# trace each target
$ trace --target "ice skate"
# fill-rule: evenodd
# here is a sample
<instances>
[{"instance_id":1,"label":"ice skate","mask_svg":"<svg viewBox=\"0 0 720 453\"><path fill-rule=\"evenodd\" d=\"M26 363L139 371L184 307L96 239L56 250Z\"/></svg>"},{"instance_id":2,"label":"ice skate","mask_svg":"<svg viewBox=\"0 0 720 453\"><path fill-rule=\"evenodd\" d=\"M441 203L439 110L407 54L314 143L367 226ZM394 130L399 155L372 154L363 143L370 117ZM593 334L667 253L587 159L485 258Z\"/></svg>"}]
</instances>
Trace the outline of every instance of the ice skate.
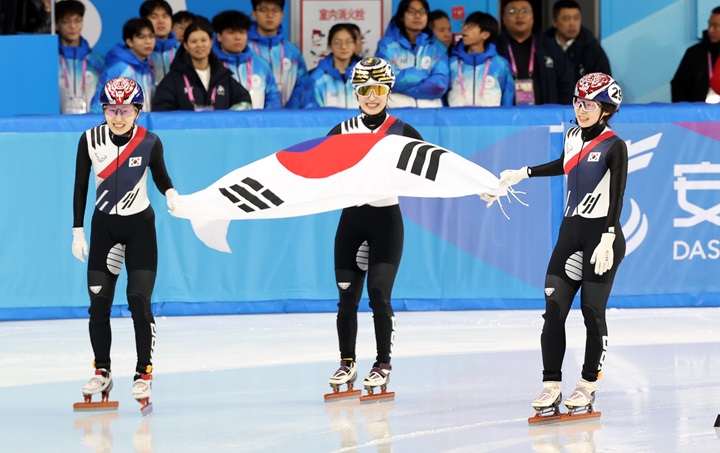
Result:
<instances>
[{"instance_id":1,"label":"ice skate","mask_svg":"<svg viewBox=\"0 0 720 453\"><path fill-rule=\"evenodd\" d=\"M529 424L535 423L556 421L560 420L561 415L559 407L562 399L561 386L561 382L555 381L547 381L543 383L543 389L539 396L532 402L532 406L536 411L536 415L528 419Z\"/></svg>"},{"instance_id":2,"label":"ice skate","mask_svg":"<svg viewBox=\"0 0 720 453\"><path fill-rule=\"evenodd\" d=\"M371 370L368 376L364 379L363 384L368 393L368 394L360 397L361 402L366 402L378 400L393 400L395 393L393 392L387 392L387 385L389 382L389 376L392 369L391 365L387 363L380 363L376 362L374 366ZM374 391L379 386L381 390L380 393L375 393Z\"/></svg>"},{"instance_id":3,"label":"ice skate","mask_svg":"<svg viewBox=\"0 0 720 453\"><path fill-rule=\"evenodd\" d=\"M73 405L74 411L112 410L118 409L118 402L109 402L109 394L113 387L112 376L110 370L104 369L96 369L95 373L88 383L82 386L81 390L84 400L82 403L76 403ZM101 401L92 402L93 395L101 393Z\"/></svg>"},{"instance_id":4,"label":"ice skate","mask_svg":"<svg viewBox=\"0 0 720 453\"><path fill-rule=\"evenodd\" d=\"M333 388L333 392L324 395L325 402L352 397L357 397L361 395L361 390L354 390L353 385L357 378L357 367L355 361L351 360L342 360L339 369L333 374L329 380L329 384ZM343 385L347 385L347 389L341 392L340 387Z\"/></svg>"},{"instance_id":5,"label":"ice skate","mask_svg":"<svg viewBox=\"0 0 720 453\"><path fill-rule=\"evenodd\" d=\"M597 389L597 382L591 382L581 379L578 383L576 388L570 396L564 400L564 404L568 409L568 413L564 415L561 421L600 417L601 413L594 411L593 407L595 399L595 393Z\"/></svg>"},{"instance_id":6,"label":"ice skate","mask_svg":"<svg viewBox=\"0 0 720 453\"><path fill-rule=\"evenodd\" d=\"M144 374L136 373L132 389L133 396L141 405L141 412L146 416L152 412L152 404L149 400L152 390L152 374Z\"/></svg>"}]
</instances>

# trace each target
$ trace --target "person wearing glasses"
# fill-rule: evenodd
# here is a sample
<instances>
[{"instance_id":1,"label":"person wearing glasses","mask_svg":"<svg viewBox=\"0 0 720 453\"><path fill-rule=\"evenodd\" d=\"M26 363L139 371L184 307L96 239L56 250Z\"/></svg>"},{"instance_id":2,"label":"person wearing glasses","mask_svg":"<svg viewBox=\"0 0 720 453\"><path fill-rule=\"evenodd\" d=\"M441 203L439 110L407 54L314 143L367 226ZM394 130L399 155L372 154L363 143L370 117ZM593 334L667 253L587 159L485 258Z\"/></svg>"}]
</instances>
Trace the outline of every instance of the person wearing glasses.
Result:
<instances>
[{"instance_id":1,"label":"person wearing glasses","mask_svg":"<svg viewBox=\"0 0 720 453\"><path fill-rule=\"evenodd\" d=\"M127 298L134 325L137 359L132 394L145 408L149 400L152 384L152 361L156 330L151 308L151 298L156 276L158 258L154 211L148 198L147 182L149 169L157 189L165 195L169 209L173 210L179 198L166 169L161 141L155 134L135 124L140 112L146 102L142 87L130 78L120 77L111 80L103 86L99 98L106 122L84 132L78 144L73 203L72 254L83 263L87 255L87 286L90 299L89 316L89 333L94 355L94 375L81 389L87 403L94 395L101 392L105 400L113 386L110 359L111 337L110 317L117 279L125 261L127 274ZM85 209L91 169L95 174L96 200L93 214L89 248L85 238L84 225Z\"/></svg>"},{"instance_id":2,"label":"person wearing glasses","mask_svg":"<svg viewBox=\"0 0 720 453\"><path fill-rule=\"evenodd\" d=\"M390 22L383 38L379 41L376 56L389 62L397 72L397 82L394 87L389 103L389 107L423 107L427 108L442 107L442 99L448 88L449 78L447 47L436 37L428 25L429 4L427 0L401 0L395 15Z\"/></svg>"},{"instance_id":3,"label":"person wearing glasses","mask_svg":"<svg viewBox=\"0 0 720 453\"><path fill-rule=\"evenodd\" d=\"M332 26L328 34L328 46L331 52L319 61L317 67L310 72L309 79L308 97L303 108L309 108L332 107L357 109L359 105L352 82L352 72L356 63L362 59L357 54L356 47L357 41L353 24L345 23L339 23Z\"/></svg>"},{"instance_id":4,"label":"person wearing glasses","mask_svg":"<svg viewBox=\"0 0 720 453\"><path fill-rule=\"evenodd\" d=\"M143 18L134 18L129 20L124 24L122 33L123 43L119 43L112 47L105 57L106 67L100 78L97 89L91 104L91 112L96 113L102 113L100 98L103 88L110 80L120 77L130 78L140 85L143 91L145 102L145 110L149 111L155 87L155 80L149 58L155 46L155 38L153 26L149 19Z\"/></svg>"},{"instance_id":5,"label":"person wearing glasses","mask_svg":"<svg viewBox=\"0 0 720 453\"><path fill-rule=\"evenodd\" d=\"M570 104L572 100L574 78L572 74L572 65L565 54L552 38L534 32L534 16L531 3L527 0L505 0L502 12L503 29L496 44L498 53L510 63L515 85L515 105Z\"/></svg>"},{"instance_id":6,"label":"person wearing glasses","mask_svg":"<svg viewBox=\"0 0 720 453\"><path fill-rule=\"evenodd\" d=\"M341 361L339 368L328 381L334 389L347 384L349 392L357 377L356 356L356 342L358 326L357 314L366 275L369 301L372 310L377 351L376 361L362 384L367 388L386 387L391 370L391 351L394 337L395 319L391 301L391 294L402 254L404 235L403 221L397 196L360 206L345 208L342 212L335 236L334 257L335 276L339 294L337 328ZM421 135L411 126L388 114L387 107L391 90L397 81L394 70L385 60L375 57L368 57L357 63L352 71L352 82L360 108L360 114L335 126L327 135L372 133L401 135L422 140Z\"/></svg>"},{"instance_id":7,"label":"person wearing glasses","mask_svg":"<svg viewBox=\"0 0 720 453\"><path fill-rule=\"evenodd\" d=\"M55 20L59 41L59 82L61 114L81 114L88 113L93 96L97 89L98 81L105 67L104 59L93 51L86 40L82 37L83 21L85 10L84 4L78 0L65 0L55 3Z\"/></svg>"},{"instance_id":8,"label":"person wearing glasses","mask_svg":"<svg viewBox=\"0 0 720 453\"><path fill-rule=\"evenodd\" d=\"M248 46L252 52L264 58L271 66L277 87L281 95L282 108L302 108L304 100L304 90L308 83L307 78L308 74L305 61L299 48L293 43L288 38L282 24L284 13L285 0L252 0L252 17L255 21L250 27L248 34Z\"/></svg>"},{"instance_id":9,"label":"person wearing glasses","mask_svg":"<svg viewBox=\"0 0 720 453\"><path fill-rule=\"evenodd\" d=\"M591 411L606 352L607 342L606 307L616 273L625 253L625 240L620 224L620 218L628 170L628 155L625 142L610 129L608 122L618 110L622 101L622 90L613 78L603 73L591 73L582 77L576 84L573 103L577 126L569 129L565 134L563 155L556 160L542 165L501 172L500 185L513 186L526 178L565 175L567 186L566 206L556 245L548 265L545 282L545 297L546 305L541 340L543 368L543 391L531 404L539 415L557 413L561 398L562 365L566 348L565 323L574 297L581 288L580 306L587 332L584 359L580 381L564 403L573 412L583 410Z\"/></svg>"}]
</instances>

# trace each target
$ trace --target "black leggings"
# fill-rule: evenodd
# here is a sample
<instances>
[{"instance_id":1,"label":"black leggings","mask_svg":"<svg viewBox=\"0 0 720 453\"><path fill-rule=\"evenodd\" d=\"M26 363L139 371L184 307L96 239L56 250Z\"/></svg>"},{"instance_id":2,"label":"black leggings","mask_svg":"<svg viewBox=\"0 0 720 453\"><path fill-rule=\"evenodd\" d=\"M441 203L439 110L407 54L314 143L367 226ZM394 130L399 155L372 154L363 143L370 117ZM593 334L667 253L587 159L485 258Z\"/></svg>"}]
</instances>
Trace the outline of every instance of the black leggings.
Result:
<instances>
[{"instance_id":1,"label":"black leggings","mask_svg":"<svg viewBox=\"0 0 720 453\"><path fill-rule=\"evenodd\" d=\"M543 316L544 324L541 336L544 381L562 381L561 370L566 348L565 323L577 291L581 288L580 306L586 328L586 342L582 378L593 382L599 378L607 347L607 337L608 333L605 315L607 303L618 267L625 254L625 239L619 225L615 225L616 237L613 243L614 261L611 269L601 276L594 273L594 264L590 264L590 260L602 234L606 229L606 218L590 219L575 217L564 219L561 225L557 243L551 257L546 275L545 288L546 309Z\"/></svg>"},{"instance_id":2,"label":"black leggings","mask_svg":"<svg viewBox=\"0 0 720 453\"><path fill-rule=\"evenodd\" d=\"M358 307L363 291L363 285L366 273L368 278L367 285L370 306L373 312L377 352L376 362L390 363L395 327L395 320L391 300L391 295L402 254L404 235L403 223L399 205L383 207L364 206L343 209L336 234L334 255L336 280L339 292L337 327L341 359L356 359L357 317ZM367 247L362 245L367 241Z\"/></svg>"},{"instance_id":3,"label":"black leggings","mask_svg":"<svg viewBox=\"0 0 720 453\"><path fill-rule=\"evenodd\" d=\"M137 356L136 373L151 373L152 358L155 342L156 330L151 308L151 297L155 282L158 258L154 211L150 207L143 212L130 216L109 215L96 210L93 214L88 262L88 293L90 297L90 309L89 333L95 357L95 367L110 369L111 330L110 317L117 279L124 260L128 277L127 298L134 325Z\"/></svg>"}]
</instances>

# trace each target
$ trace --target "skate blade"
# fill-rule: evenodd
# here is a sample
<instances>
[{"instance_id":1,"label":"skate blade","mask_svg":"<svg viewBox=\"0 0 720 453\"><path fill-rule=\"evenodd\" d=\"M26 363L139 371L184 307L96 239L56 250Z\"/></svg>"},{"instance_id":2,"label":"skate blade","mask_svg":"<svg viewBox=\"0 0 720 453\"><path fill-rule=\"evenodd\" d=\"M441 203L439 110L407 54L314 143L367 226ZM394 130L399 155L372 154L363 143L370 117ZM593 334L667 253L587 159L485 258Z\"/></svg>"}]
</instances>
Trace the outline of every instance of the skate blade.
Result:
<instances>
[{"instance_id":1,"label":"skate blade","mask_svg":"<svg viewBox=\"0 0 720 453\"><path fill-rule=\"evenodd\" d=\"M554 414L552 413L548 415L542 415L538 413L535 416L528 418L528 423L532 425L548 424L561 421L561 418L566 414L558 413L560 412Z\"/></svg>"},{"instance_id":2,"label":"skate blade","mask_svg":"<svg viewBox=\"0 0 720 453\"><path fill-rule=\"evenodd\" d=\"M590 411L592 412L576 413L571 413L563 414L560 419L560 422L568 422L577 421L600 418L602 412L596 411Z\"/></svg>"},{"instance_id":3,"label":"skate blade","mask_svg":"<svg viewBox=\"0 0 720 453\"><path fill-rule=\"evenodd\" d=\"M393 401L395 396L395 392L382 392L378 393L374 393L365 395L359 397L361 403L367 403L377 401Z\"/></svg>"},{"instance_id":4,"label":"skate blade","mask_svg":"<svg viewBox=\"0 0 720 453\"><path fill-rule=\"evenodd\" d=\"M345 391L340 391L329 393L324 395L324 401L326 402L341 401L346 399L355 398L361 396L362 392L361 390L349 390Z\"/></svg>"},{"instance_id":5,"label":"skate blade","mask_svg":"<svg viewBox=\"0 0 720 453\"><path fill-rule=\"evenodd\" d=\"M112 402L106 401L104 402L79 402L73 404L73 409L75 412L92 411L104 411L117 410L119 405L118 401Z\"/></svg>"},{"instance_id":6,"label":"skate blade","mask_svg":"<svg viewBox=\"0 0 720 453\"><path fill-rule=\"evenodd\" d=\"M153 404L148 399L144 399L142 400L138 400L138 401L141 405L141 406L140 410L143 416L147 416L153 412Z\"/></svg>"}]
</instances>

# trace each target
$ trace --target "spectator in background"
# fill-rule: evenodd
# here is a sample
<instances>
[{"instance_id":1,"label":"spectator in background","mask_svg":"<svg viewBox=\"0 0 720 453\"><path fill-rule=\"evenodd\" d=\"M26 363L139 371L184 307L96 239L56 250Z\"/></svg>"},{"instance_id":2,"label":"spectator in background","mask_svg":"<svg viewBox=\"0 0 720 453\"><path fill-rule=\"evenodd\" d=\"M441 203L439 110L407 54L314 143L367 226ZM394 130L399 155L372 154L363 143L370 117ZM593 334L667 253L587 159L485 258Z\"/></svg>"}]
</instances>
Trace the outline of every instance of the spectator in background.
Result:
<instances>
[{"instance_id":1,"label":"spectator in background","mask_svg":"<svg viewBox=\"0 0 720 453\"><path fill-rule=\"evenodd\" d=\"M346 23L352 30L353 35L355 39L355 54L362 58L364 57L363 53L364 49L363 45L364 43L364 37L362 32L360 28L357 24L353 23Z\"/></svg>"},{"instance_id":2,"label":"spectator in background","mask_svg":"<svg viewBox=\"0 0 720 453\"><path fill-rule=\"evenodd\" d=\"M299 48L288 39L281 24L284 14L285 0L252 0L253 11L252 16L255 21L251 26L248 33L250 49L256 54L266 59L271 66L278 90L281 94L282 106L288 108L300 108L303 104L303 89L306 85L308 75L305 62Z\"/></svg>"},{"instance_id":3,"label":"spectator in background","mask_svg":"<svg viewBox=\"0 0 720 453\"><path fill-rule=\"evenodd\" d=\"M140 17L149 19L152 24L155 35L155 47L149 59L152 70L155 77L156 84L159 84L163 77L167 73L180 45L180 43L172 31L172 9L168 2L164 0L147 0L140 6Z\"/></svg>"},{"instance_id":4,"label":"spectator in background","mask_svg":"<svg viewBox=\"0 0 720 453\"><path fill-rule=\"evenodd\" d=\"M59 85L61 113L66 114L79 114L88 113L93 96L97 89L99 80L105 66L103 58L93 51L86 40L82 37L83 21L85 10L84 4L77 0L65 0L57 3L55 9L56 28L59 38Z\"/></svg>"},{"instance_id":5,"label":"spectator in background","mask_svg":"<svg viewBox=\"0 0 720 453\"><path fill-rule=\"evenodd\" d=\"M565 53L573 68L573 79L579 79L587 73L601 72L611 76L610 64L607 56L598 41L588 29L582 25L581 7L576 0L558 0L553 7L553 26L546 31L546 36L553 39Z\"/></svg>"},{"instance_id":6,"label":"spectator in background","mask_svg":"<svg viewBox=\"0 0 720 453\"><path fill-rule=\"evenodd\" d=\"M442 97L447 90L449 81L447 47L434 36L428 25L429 3L425 0L401 0L395 15L391 20L384 37L379 41L376 56L389 62L397 72L396 81L388 103L389 107L442 107Z\"/></svg>"},{"instance_id":7,"label":"spectator in background","mask_svg":"<svg viewBox=\"0 0 720 453\"><path fill-rule=\"evenodd\" d=\"M252 52L247 45L248 41L248 31L251 24L250 18L244 13L234 10L229 10L220 13L213 18L212 26L216 34L216 38L213 48L214 52L225 66L231 71L233 78L241 84L249 93L252 99L252 109L278 109L282 108L281 96L270 65L266 60Z\"/></svg>"},{"instance_id":8,"label":"spectator in background","mask_svg":"<svg viewBox=\"0 0 720 453\"><path fill-rule=\"evenodd\" d=\"M352 24L344 23L339 23L332 26L328 34L328 46L331 53L319 61L317 67L310 72L308 92L309 96L305 103L305 108L329 107L350 108L359 108L359 103L356 97L352 83L352 72L355 64L361 60L356 51L356 45L357 41Z\"/></svg>"},{"instance_id":9,"label":"spectator in background","mask_svg":"<svg viewBox=\"0 0 720 453\"><path fill-rule=\"evenodd\" d=\"M716 99L716 93L710 87L710 81L714 75L714 67L720 53L720 6L713 9L709 18L707 30L703 31L703 36L701 42L692 46L687 49L671 82L671 102L704 102L717 103L720 99Z\"/></svg>"},{"instance_id":10,"label":"spectator in background","mask_svg":"<svg viewBox=\"0 0 720 453\"><path fill-rule=\"evenodd\" d=\"M498 22L489 14L482 12L474 12L467 17L462 29L462 38L453 49L449 62L450 76L450 89L448 93L448 105L452 107L463 106L512 106L514 99L514 80L507 60L498 55L494 42L497 37L499 29Z\"/></svg>"},{"instance_id":11,"label":"spectator in background","mask_svg":"<svg viewBox=\"0 0 720 453\"><path fill-rule=\"evenodd\" d=\"M135 81L141 86L144 95L146 111L150 110L151 100L154 94L155 82L154 76L150 66L149 57L152 53L155 46L155 37L152 23L146 18L132 18L124 24L122 33L123 43L119 43L112 47L105 58L106 68L100 78L97 90L91 104L91 112L96 113L101 113L102 109L99 98L102 89L107 82L118 77L127 77Z\"/></svg>"},{"instance_id":12,"label":"spectator in background","mask_svg":"<svg viewBox=\"0 0 720 453\"><path fill-rule=\"evenodd\" d=\"M428 18L429 25L436 38L448 47L448 55L451 55L453 44L453 36L452 29L449 17L443 10L436 10L429 13Z\"/></svg>"},{"instance_id":13,"label":"spectator in background","mask_svg":"<svg viewBox=\"0 0 720 453\"><path fill-rule=\"evenodd\" d=\"M213 52L213 28L206 20L196 20L187 27L183 44L185 51L180 53L171 65L171 69L158 87L153 102L153 111L185 110L189 111L218 110L247 110L251 108L251 99L249 94L232 76L231 72Z\"/></svg>"},{"instance_id":14,"label":"spectator in background","mask_svg":"<svg viewBox=\"0 0 720 453\"><path fill-rule=\"evenodd\" d=\"M187 11L179 11L172 15L172 31L176 38L178 42L184 42L184 30L194 21L196 16L192 13Z\"/></svg>"},{"instance_id":15,"label":"spectator in background","mask_svg":"<svg viewBox=\"0 0 720 453\"><path fill-rule=\"evenodd\" d=\"M710 82L710 86L713 91L715 96L710 96L710 95L706 98L706 102L711 103L720 103L720 58L715 59L714 69L711 78Z\"/></svg>"},{"instance_id":16,"label":"spectator in background","mask_svg":"<svg viewBox=\"0 0 720 453\"><path fill-rule=\"evenodd\" d=\"M572 68L566 56L553 40L543 35L533 33L534 17L531 3L527 0L505 0L502 12L503 29L498 40L497 47L498 53L510 62L515 82L515 105L571 104L574 87Z\"/></svg>"}]
</instances>

